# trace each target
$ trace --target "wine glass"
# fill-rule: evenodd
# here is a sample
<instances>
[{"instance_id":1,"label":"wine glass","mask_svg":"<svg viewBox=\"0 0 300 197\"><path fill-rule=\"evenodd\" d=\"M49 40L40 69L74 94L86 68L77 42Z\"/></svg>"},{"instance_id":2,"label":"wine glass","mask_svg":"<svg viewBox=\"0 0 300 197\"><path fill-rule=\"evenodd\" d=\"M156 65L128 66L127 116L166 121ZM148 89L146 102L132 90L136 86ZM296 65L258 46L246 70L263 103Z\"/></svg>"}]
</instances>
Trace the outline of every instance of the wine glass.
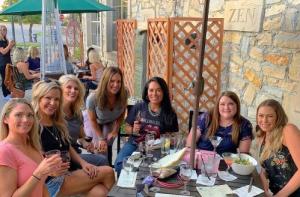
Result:
<instances>
[{"instance_id":1,"label":"wine glass","mask_svg":"<svg viewBox=\"0 0 300 197\"><path fill-rule=\"evenodd\" d=\"M66 163L71 161L71 159L69 151L61 151L61 154L62 162ZM65 174L64 172L64 175L70 175L70 173L68 170Z\"/></svg>"},{"instance_id":2,"label":"wine glass","mask_svg":"<svg viewBox=\"0 0 300 197\"><path fill-rule=\"evenodd\" d=\"M230 175L229 170L234 160L234 158L235 158L233 153L226 152L225 151L222 155L225 162L227 166L226 172L226 176L229 176Z\"/></svg>"},{"instance_id":3,"label":"wine glass","mask_svg":"<svg viewBox=\"0 0 300 197\"><path fill-rule=\"evenodd\" d=\"M192 175L192 169L190 165L186 163L184 163L180 165L180 178L183 180L184 184L184 190L180 192L180 194L185 195L190 195L190 192L188 191L186 186L190 179Z\"/></svg>"},{"instance_id":4,"label":"wine glass","mask_svg":"<svg viewBox=\"0 0 300 197\"><path fill-rule=\"evenodd\" d=\"M216 149L217 147L221 142L223 138L218 136L211 136L213 137L209 138L211 143L212 143L212 144L214 148L214 152L216 152Z\"/></svg>"},{"instance_id":5,"label":"wine glass","mask_svg":"<svg viewBox=\"0 0 300 197\"><path fill-rule=\"evenodd\" d=\"M141 111L138 111L135 118L135 124L137 124L141 125ZM140 136L140 135L139 131L135 132L132 132L132 135L135 136Z\"/></svg>"},{"instance_id":6,"label":"wine glass","mask_svg":"<svg viewBox=\"0 0 300 197\"><path fill-rule=\"evenodd\" d=\"M130 157L131 156L128 156L124 158L123 161L123 168L127 173L128 176L130 172L131 172L133 168L133 162Z\"/></svg>"},{"instance_id":7,"label":"wine glass","mask_svg":"<svg viewBox=\"0 0 300 197\"><path fill-rule=\"evenodd\" d=\"M158 163L153 163L155 162L151 163L149 167L151 176L154 178L154 185L157 181L157 177L158 179L160 175L162 170L161 167L162 166ZM150 191L155 192L161 191L160 190L160 188L156 186L154 186L150 188Z\"/></svg>"}]
</instances>

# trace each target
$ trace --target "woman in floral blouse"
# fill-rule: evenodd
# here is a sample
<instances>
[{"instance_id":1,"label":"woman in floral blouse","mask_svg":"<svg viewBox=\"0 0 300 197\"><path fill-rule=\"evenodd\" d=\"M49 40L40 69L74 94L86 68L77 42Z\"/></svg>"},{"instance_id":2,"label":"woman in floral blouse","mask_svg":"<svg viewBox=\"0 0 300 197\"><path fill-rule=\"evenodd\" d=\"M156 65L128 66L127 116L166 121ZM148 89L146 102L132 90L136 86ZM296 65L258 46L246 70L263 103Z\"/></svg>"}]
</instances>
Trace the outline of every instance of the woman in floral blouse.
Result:
<instances>
[{"instance_id":1,"label":"woman in floral blouse","mask_svg":"<svg viewBox=\"0 0 300 197\"><path fill-rule=\"evenodd\" d=\"M257 109L257 116L256 116L258 128L257 139L259 150L259 158L263 168L260 174L266 195L267 196L271 196L268 192L269 188L275 197L284 196L289 196L300 197L300 171L298 170L300 167L300 156L299 152L300 148L300 131L295 125L288 123L288 119L280 103L273 99L269 99L262 102Z\"/></svg>"}]
</instances>

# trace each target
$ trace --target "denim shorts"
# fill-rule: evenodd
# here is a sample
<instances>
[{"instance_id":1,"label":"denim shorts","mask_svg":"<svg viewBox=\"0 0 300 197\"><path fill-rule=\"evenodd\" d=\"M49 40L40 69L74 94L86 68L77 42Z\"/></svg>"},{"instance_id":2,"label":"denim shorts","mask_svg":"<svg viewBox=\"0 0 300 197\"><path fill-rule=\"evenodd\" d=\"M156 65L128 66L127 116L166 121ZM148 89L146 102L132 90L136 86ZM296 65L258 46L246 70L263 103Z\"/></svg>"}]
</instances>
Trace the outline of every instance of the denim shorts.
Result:
<instances>
[{"instance_id":1,"label":"denim shorts","mask_svg":"<svg viewBox=\"0 0 300 197\"><path fill-rule=\"evenodd\" d=\"M60 177L55 177L49 180L46 184L46 185L48 189L48 191L51 197L55 197L57 196L64 181L64 176L58 176Z\"/></svg>"}]
</instances>

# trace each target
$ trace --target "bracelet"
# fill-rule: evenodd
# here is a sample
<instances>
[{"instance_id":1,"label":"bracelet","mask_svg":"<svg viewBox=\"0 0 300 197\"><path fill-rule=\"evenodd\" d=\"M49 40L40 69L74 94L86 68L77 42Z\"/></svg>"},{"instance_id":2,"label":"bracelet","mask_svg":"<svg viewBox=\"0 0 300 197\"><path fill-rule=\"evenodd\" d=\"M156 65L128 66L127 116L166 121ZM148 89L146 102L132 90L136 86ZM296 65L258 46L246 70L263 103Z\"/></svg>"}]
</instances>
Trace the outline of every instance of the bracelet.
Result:
<instances>
[{"instance_id":1,"label":"bracelet","mask_svg":"<svg viewBox=\"0 0 300 197\"><path fill-rule=\"evenodd\" d=\"M32 174L32 178L33 177L39 181L42 179L36 176L37 175Z\"/></svg>"}]
</instances>

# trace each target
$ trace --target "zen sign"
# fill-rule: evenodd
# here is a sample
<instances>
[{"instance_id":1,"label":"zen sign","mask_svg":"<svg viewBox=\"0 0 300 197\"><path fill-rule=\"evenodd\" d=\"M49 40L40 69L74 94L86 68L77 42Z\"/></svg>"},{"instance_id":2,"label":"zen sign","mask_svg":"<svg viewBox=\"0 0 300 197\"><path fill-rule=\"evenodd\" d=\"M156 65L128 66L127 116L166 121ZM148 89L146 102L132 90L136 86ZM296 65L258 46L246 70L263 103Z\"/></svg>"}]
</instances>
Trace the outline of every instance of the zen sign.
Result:
<instances>
[{"instance_id":1,"label":"zen sign","mask_svg":"<svg viewBox=\"0 0 300 197\"><path fill-rule=\"evenodd\" d=\"M225 8L224 29L227 30L235 30L240 31L255 32L259 32L261 28L262 24L263 5L263 1L259 0L253 0L249 1L245 0L235 0L231 1L226 1L225 4Z\"/></svg>"}]
</instances>

